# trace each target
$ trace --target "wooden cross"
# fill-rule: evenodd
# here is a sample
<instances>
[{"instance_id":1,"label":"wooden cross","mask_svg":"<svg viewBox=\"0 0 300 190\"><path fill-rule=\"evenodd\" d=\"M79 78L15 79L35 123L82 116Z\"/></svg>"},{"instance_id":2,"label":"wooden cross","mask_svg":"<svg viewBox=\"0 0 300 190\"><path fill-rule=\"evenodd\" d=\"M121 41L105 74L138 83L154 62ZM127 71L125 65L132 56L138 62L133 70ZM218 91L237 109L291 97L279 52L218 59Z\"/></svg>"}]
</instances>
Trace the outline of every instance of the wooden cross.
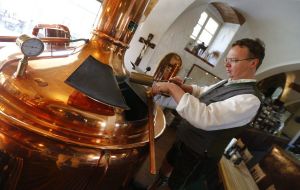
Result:
<instances>
[{"instance_id":1,"label":"wooden cross","mask_svg":"<svg viewBox=\"0 0 300 190\"><path fill-rule=\"evenodd\" d=\"M153 43L151 43L152 38L153 40L154 35L151 33L150 32L147 39L145 39L142 37L139 38L139 42L144 43L144 45L139 55L136 59L135 63L133 65L134 68L139 65L145 53L148 48L149 47L153 49L154 49L156 45Z\"/></svg>"}]
</instances>

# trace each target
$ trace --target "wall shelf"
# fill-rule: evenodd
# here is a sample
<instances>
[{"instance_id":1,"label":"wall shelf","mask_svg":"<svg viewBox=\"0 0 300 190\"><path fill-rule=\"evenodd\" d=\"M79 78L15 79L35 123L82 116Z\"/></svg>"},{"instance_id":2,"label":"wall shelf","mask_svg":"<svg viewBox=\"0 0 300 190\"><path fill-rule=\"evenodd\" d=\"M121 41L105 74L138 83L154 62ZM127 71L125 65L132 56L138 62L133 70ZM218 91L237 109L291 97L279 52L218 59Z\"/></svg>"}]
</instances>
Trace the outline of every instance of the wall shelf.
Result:
<instances>
[{"instance_id":1,"label":"wall shelf","mask_svg":"<svg viewBox=\"0 0 300 190\"><path fill-rule=\"evenodd\" d=\"M214 65L210 63L210 62L203 58L199 56L187 48L184 49L184 50L196 57L207 64L212 67L214 67Z\"/></svg>"}]
</instances>

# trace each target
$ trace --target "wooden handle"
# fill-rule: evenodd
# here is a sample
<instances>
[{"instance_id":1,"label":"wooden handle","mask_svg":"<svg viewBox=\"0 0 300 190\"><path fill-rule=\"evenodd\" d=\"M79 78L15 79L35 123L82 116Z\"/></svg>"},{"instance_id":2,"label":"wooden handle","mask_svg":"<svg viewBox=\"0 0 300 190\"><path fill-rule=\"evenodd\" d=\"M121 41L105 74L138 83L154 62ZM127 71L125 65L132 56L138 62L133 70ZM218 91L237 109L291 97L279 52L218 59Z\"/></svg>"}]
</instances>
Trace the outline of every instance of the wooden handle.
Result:
<instances>
[{"instance_id":1,"label":"wooden handle","mask_svg":"<svg viewBox=\"0 0 300 190\"><path fill-rule=\"evenodd\" d=\"M156 174L156 169L155 152L155 146L154 142L155 138L154 125L153 104L152 92L149 90L147 91L147 95L148 113L148 121L149 139L149 150L150 168L150 173L152 174Z\"/></svg>"}]
</instances>

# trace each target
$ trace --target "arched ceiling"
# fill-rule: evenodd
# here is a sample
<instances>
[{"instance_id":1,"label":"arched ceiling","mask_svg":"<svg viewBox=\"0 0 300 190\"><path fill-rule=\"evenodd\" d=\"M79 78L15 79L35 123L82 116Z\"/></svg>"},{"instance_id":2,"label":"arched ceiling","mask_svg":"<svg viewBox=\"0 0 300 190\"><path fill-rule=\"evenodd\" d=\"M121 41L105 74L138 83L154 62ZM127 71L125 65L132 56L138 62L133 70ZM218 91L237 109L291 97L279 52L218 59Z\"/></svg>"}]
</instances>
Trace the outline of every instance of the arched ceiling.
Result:
<instances>
[{"instance_id":1,"label":"arched ceiling","mask_svg":"<svg viewBox=\"0 0 300 190\"><path fill-rule=\"evenodd\" d=\"M226 3L218 2L214 2L212 3L211 3L219 12L222 17L224 22L236 24L242 25L245 21L245 19L243 15L233 8Z\"/></svg>"}]
</instances>

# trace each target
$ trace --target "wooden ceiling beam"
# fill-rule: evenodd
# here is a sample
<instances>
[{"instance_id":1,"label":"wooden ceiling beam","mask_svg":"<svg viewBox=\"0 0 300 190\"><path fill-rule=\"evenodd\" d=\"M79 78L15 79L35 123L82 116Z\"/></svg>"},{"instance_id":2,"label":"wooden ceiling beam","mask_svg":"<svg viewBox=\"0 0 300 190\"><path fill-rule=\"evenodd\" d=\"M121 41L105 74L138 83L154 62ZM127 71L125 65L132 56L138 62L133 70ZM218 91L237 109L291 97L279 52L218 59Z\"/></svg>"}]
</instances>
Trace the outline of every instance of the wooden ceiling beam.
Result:
<instances>
[{"instance_id":1,"label":"wooden ceiling beam","mask_svg":"<svg viewBox=\"0 0 300 190\"><path fill-rule=\"evenodd\" d=\"M242 25L245 21L245 19L243 15L233 8L226 3L216 2L212 2L214 3L211 3L219 12L222 17L224 22L237 24Z\"/></svg>"}]
</instances>

